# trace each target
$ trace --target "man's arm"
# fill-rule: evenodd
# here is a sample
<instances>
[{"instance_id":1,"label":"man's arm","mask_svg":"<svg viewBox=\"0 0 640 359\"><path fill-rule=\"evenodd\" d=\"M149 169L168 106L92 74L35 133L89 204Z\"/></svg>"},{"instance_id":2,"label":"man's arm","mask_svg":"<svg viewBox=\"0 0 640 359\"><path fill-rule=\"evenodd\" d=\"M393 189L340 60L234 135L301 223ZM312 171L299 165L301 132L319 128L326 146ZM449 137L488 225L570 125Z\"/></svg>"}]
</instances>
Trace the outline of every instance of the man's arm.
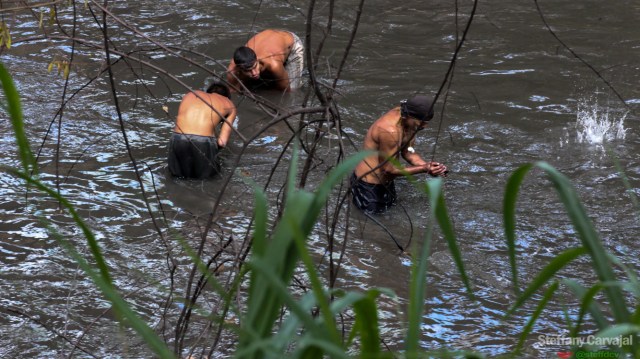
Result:
<instances>
[{"instance_id":1,"label":"man's arm","mask_svg":"<svg viewBox=\"0 0 640 359\"><path fill-rule=\"evenodd\" d=\"M288 74L285 69L283 62L273 59L265 64L267 65L265 70L269 71L275 81L275 85L274 85L277 89L287 91L291 91Z\"/></svg>"},{"instance_id":2,"label":"man's arm","mask_svg":"<svg viewBox=\"0 0 640 359\"><path fill-rule=\"evenodd\" d=\"M377 136L381 161L384 161L382 167L386 174L392 177L397 177L409 174L413 175L421 173L428 173L434 176L443 175L447 169L444 165L434 162L426 162L416 153L412 153L406 149L402 150L402 155L411 165L404 167L398 163L394 164L388 159L395 158L399 147L398 135L384 131L380 131ZM412 140L411 145L414 145Z\"/></svg>"},{"instance_id":3,"label":"man's arm","mask_svg":"<svg viewBox=\"0 0 640 359\"><path fill-rule=\"evenodd\" d=\"M446 176L447 168L445 165L435 162L427 162L417 153L413 149L415 142L415 138L410 141L409 146L402 151L402 155L405 160L414 166L425 168L424 172L425 172L433 176ZM410 147L413 150L409 150Z\"/></svg>"},{"instance_id":4,"label":"man's arm","mask_svg":"<svg viewBox=\"0 0 640 359\"><path fill-rule=\"evenodd\" d=\"M402 150L402 157L409 163L414 166L424 166L428 164L420 155L413 150L413 147L415 144L415 137L411 139L411 140L407 147Z\"/></svg>"},{"instance_id":5,"label":"man's arm","mask_svg":"<svg viewBox=\"0 0 640 359\"><path fill-rule=\"evenodd\" d=\"M236 114L237 112L235 106L232 105L233 107L227 116L223 119L223 123L220 131L220 135L217 141L218 147L222 148L226 147L232 131L232 125L236 118Z\"/></svg>"},{"instance_id":6,"label":"man's arm","mask_svg":"<svg viewBox=\"0 0 640 359\"><path fill-rule=\"evenodd\" d=\"M236 92L239 85L239 80L236 74L235 67L233 60L232 61L228 67L227 72L227 80L229 89L233 92Z\"/></svg>"}]
</instances>

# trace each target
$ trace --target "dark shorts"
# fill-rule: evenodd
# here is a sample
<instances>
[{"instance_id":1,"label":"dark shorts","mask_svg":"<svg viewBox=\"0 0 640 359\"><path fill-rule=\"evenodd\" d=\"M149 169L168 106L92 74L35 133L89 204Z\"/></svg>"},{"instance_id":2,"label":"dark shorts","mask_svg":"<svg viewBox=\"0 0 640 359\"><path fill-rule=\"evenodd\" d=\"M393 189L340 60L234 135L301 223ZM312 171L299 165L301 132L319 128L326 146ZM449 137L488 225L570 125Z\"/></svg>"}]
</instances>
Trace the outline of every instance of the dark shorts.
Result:
<instances>
[{"instance_id":1,"label":"dark shorts","mask_svg":"<svg viewBox=\"0 0 640 359\"><path fill-rule=\"evenodd\" d=\"M384 212L392 206L396 204L396 195L395 186L393 181L387 184L371 184L358 179L354 172L351 177L351 192L354 205L365 212L377 214Z\"/></svg>"},{"instance_id":2,"label":"dark shorts","mask_svg":"<svg viewBox=\"0 0 640 359\"><path fill-rule=\"evenodd\" d=\"M196 179L201 179L213 177L220 172L220 165L218 159L218 150L217 141L215 137L186 134L173 133L170 140L169 146L168 163L169 170L172 176Z\"/></svg>"}]
</instances>

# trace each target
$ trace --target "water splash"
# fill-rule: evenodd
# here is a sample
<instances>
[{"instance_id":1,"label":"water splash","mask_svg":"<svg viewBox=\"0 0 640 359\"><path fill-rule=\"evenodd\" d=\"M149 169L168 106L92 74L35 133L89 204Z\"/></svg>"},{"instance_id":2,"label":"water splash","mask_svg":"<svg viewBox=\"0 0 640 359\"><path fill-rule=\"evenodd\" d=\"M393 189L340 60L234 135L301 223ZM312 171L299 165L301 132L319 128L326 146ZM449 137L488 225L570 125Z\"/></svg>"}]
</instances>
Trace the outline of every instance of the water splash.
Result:
<instances>
[{"instance_id":1,"label":"water splash","mask_svg":"<svg viewBox=\"0 0 640 359\"><path fill-rule=\"evenodd\" d=\"M610 110L608 107L604 108L600 107L597 100L589 99L581 99L578 103L576 130L577 130L577 141L580 143L601 144L606 141L619 140L624 140L626 133L624 126L624 121L628 112L620 115Z\"/></svg>"}]
</instances>

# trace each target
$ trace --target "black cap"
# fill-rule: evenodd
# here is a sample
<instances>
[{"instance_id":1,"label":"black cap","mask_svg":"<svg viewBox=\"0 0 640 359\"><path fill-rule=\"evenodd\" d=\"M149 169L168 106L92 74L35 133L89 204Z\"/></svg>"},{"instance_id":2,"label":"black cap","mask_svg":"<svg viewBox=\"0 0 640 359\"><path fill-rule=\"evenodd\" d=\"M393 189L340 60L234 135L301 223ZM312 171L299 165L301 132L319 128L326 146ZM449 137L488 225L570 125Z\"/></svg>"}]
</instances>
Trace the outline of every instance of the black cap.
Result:
<instances>
[{"instance_id":1,"label":"black cap","mask_svg":"<svg viewBox=\"0 0 640 359\"><path fill-rule=\"evenodd\" d=\"M426 96L418 95L408 100L401 101L401 115L406 118L407 116L415 118L421 121L428 121L432 119L434 115L433 107L433 103L432 99Z\"/></svg>"}]
</instances>

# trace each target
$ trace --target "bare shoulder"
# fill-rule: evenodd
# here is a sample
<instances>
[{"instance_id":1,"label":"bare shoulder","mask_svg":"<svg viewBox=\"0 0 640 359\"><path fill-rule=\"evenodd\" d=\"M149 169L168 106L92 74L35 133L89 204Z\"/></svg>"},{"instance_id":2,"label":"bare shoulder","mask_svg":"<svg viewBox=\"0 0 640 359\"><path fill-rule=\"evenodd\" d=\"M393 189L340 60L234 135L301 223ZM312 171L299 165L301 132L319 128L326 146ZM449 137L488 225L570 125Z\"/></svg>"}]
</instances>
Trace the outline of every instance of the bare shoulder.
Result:
<instances>
[{"instance_id":1,"label":"bare shoulder","mask_svg":"<svg viewBox=\"0 0 640 359\"><path fill-rule=\"evenodd\" d=\"M228 98L222 95L217 95L218 101L220 101L220 102L224 108L230 111L235 109L235 104Z\"/></svg>"},{"instance_id":2,"label":"bare shoulder","mask_svg":"<svg viewBox=\"0 0 640 359\"><path fill-rule=\"evenodd\" d=\"M373 125L380 131L390 133L394 133L398 132L398 127L399 113L396 109L392 109L380 117Z\"/></svg>"},{"instance_id":3,"label":"bare shoulder","mask_svg":"<svg viewBox=\"0 0 640 359\"><path fill-rule=\"evenodd\" d=\"M190 105L197 101L200 101L197 94L196 93L200 91L190 91L183 95L182 102L182 104L185 104Z\"/></svg>"}]
</instances>

